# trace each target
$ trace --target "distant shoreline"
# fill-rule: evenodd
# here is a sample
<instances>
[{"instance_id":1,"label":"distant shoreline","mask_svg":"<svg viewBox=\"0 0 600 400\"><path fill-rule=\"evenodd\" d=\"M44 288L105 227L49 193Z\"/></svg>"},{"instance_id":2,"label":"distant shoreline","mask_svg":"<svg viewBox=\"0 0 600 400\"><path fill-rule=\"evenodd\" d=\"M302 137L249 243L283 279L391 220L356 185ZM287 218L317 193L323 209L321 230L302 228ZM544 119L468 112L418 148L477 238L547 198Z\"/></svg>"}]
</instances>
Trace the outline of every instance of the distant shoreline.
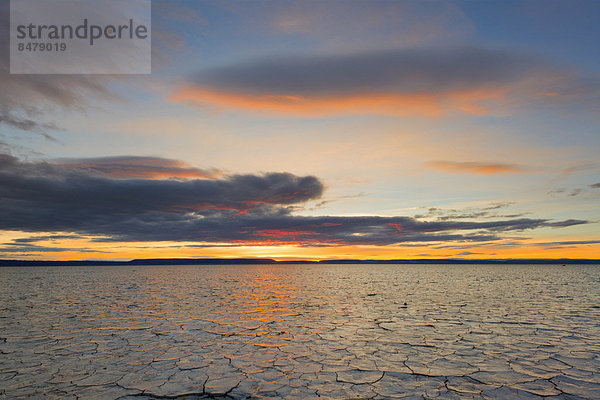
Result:
<instances>
[{"instance_id":1,"label":"distant shoreline","mask_svg":"<svg viewBox=\"0 0 600 400\"><path fill-rule=\"evenodd\" d=\"M105 261L83 260L66 261L50 260L0 260L0 267L7 266L123 266L130 265L134 266L153 265L252 265L301 264L418 264L495 264L499 265L524 264L600 264L600 259L391 259L381 260L365 259L321 260L317 261L301 260L280 261L268 258L235 258L231 259L223 258L171 258L157 259L135 259L127 261Z\"/></svg>"}]
</instances>

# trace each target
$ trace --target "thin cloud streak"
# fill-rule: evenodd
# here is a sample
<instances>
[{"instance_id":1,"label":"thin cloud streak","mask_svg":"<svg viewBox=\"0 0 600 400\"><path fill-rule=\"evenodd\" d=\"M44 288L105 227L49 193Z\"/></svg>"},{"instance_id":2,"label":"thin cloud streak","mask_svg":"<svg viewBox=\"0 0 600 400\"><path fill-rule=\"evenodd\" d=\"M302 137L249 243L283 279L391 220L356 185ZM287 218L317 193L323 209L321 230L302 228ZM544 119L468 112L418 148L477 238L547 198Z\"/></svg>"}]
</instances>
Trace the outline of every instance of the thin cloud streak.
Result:
<instances>
[{"instance_id":1,"label":"thin cloud streak","mask_svg":"<svg viewBox=\"0 0 600 400\"><path fill-rule=\"evenodd\" d=\"M447 172L455 173L488 175L512 173L525 173L530 171L522 166L514 164L497 163L475 162L464 162L442 161L434 161L427 164L429 167Z\"/></svg>"},{"instance_id":2,"label":"thin cloud streak","mask_svg":"<svg viewBox=\"0 0 600 400\"><path fill-rule=\"evenodd\" d=\"M115 156L113 157L107 157L57 160L56 163L63 166L77 170L83 169L97 172L112 178L122 179L139 178L149 179L182 178L213 179L223 175L223 171L215 169L204 169L196 168L186 163L176 160L157 157L125 156Z\"/></svg>"}]
</instances>

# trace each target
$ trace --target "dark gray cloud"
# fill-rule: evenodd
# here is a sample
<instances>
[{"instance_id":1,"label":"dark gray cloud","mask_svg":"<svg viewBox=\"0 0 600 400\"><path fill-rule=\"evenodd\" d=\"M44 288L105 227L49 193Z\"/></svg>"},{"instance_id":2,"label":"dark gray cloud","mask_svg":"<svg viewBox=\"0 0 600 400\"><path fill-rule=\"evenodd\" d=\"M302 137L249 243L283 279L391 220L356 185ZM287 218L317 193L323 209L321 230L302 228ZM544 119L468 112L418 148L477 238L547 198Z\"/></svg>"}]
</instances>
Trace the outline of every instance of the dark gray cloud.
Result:
<instances>
[{"instance_id":1,"label":"dark gray cloud","mask_svg":"<svg viewBox=\"0 0 600 400\"><path fill-rule=\"evenodd\" d=\"M524 219L489 222L458 222L454 221L432 222L420 222L408 217L334 217L328 216L306 217L287 214L258 216L250 215L239 215L234 218L226 218L215 216L199 219L189 215L175 215L153 214L142 216L136 216L120 221L97 221L106 224L100 229L114 240L131 240L154 241L168 240L224 242L267 244L292 244L309 246L322 245L328 246L369 244L382 246L402 243L459 241L468 242L486 242L502 239L502 233L553 226L551 222L541 219ZM157 227L157 229L144 229L144 227ZM584 220L571 223L586 223Z\"/></svg>"},{"instance_id":2,"label":"dark gray cloud","mask_svg":"<svg viewBox=\"0 0 600 400\"><path fill-rule=\"evenodd\" d=\"M24 162L9 155L0 155L0 229L34 232L67 232L96 237L96 241L189 241L217 243L262 244L292 244L310 246L350 245L355 244L388 245L399 243L459 241L464 242L488 242L502 239L506 232L515 232L545 227L562 227L588 223L582 220L551 221L544 219L523 218L486 221L464 221L438 220L430 222L402 216L390 217L299 216L292 214L292 206L321 197L324 185L316 178L311 176L300 177L287 173L273 173L261 175L231 175L215 179L194 179L186 180L116 179L85 168L75 168L48 162ZM31 242L25 240L17 243L23 245Z\"/></svg>"},{"instance_id":3,"label":"dark gray cloud","mask_svg":"<svg viewBox=\"0 0 600 400\"><path fill-rule=\"evenodd\" d=\"M195 78L195 82L203 86L224 90L256 94L303 95L337 94L359 92L441 93L450 91L502 86L542 74L552 74L557 71L542 60L527 54L474 47L438 48L408 49L392 51L369 52L347 55L318 55L274 56L201 71Z\"/></svg>"},{"instance_id":4,"label":"dark gray cloud","mask_svg":"<svg viewBox=\"0 0 600 400\"><path fill-rule=\"evenodd\" d=\"M591 184L590 187L596 189L600 188L600 181L599 183Z\"/></svg>"},{"instance_id":5,"label":"dark gray cloud","mask_svg":"<svg viewBox=\"0 0 600 400\"><path fill-rule=\"evenodd\" d=\"M76 168L44 162L31 163L23 162L9 155L0 155L0 204L3 208L0 226L6 229L19 226L27 230L69 230L70 226L81 224L78 220L104 220L108 218L123 218L150 213L179 214L193 213L197 216L207 216L215 213L222 214L278 212L286 212L286 206L321 197L323 189L321 182L313 176L299 177L286 173L274 173L262 175L231 175L222 179L164 180L138 179L115 179L100 175L86 168Z\"/></svg>"}]
</instances>

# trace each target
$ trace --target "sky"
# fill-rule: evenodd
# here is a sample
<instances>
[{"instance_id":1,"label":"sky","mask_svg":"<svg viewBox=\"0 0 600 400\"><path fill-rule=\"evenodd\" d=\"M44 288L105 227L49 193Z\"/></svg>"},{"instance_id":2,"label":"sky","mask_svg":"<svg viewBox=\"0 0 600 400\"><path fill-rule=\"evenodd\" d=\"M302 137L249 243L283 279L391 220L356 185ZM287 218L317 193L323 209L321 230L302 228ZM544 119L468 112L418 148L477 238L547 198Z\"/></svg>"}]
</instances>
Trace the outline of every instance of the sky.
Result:
<instances>
[{"instance_id":1,"label":"sky","mask_svg":"<svg viewBox=\"0 0 600 400\"><path fill-rule=\"evenodd\" d=\"M279 260L433 258L600 258L600 25L600 2L578 0L460 1L152 1L152 75L21 75L8 73L9 1L0 1L0 257L5 259L110 260L166 257L271 257Z\"/></svg>"}]
</instances>

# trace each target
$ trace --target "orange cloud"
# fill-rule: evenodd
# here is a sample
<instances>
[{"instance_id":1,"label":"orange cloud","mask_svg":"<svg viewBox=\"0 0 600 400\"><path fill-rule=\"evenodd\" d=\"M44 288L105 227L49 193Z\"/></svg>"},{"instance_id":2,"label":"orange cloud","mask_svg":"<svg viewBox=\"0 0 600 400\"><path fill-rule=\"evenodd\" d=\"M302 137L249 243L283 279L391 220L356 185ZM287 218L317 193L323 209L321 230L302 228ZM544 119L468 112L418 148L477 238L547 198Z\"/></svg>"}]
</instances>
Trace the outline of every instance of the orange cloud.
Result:
<instances>
[{"instance_id":1,"label":"orange cloud","mask_svg":"<svg viewBox=\"0 0 600 400\"><path fill-rule=\"evenodd\" d=\"M513 164L491 163L475 162L463 162L441 161L436 161L427 164L429 167L452 173L473 174L489 175L507 173L524 173L528 171L525 168L521 166Z\"/></svg>"},{"instance_id":2,"label":"orange cloud","mask_svg":"<svg viewBox=\"0 0 600 400\"><path fill-rule=\"evenodd\" d=\"M175 91L169 98L172 102L185 102L199 106L212 106L225 109L237 109L260 113L315 117L343 115L370 114L399 116L416 115L430 117L437 117L456 110L471 114L486 114L490 111L483 103L501 98L505 91L500 88L492 88L464 90L438 94L430 93L403 93L399 94L380 92L306 96L273 94L251 94L247 93L212 89L194 85L187 87L182 87Z\"/></svg>"}]
</instances>

